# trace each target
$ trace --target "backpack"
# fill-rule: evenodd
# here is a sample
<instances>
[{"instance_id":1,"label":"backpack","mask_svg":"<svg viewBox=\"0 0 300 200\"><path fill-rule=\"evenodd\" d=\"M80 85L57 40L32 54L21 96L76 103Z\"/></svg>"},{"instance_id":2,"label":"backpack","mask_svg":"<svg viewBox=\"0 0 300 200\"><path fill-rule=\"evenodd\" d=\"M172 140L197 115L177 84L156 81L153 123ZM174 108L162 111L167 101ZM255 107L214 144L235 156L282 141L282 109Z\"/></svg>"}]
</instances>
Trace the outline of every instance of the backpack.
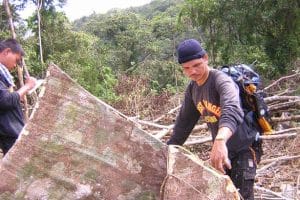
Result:
<instances>
[{"instance_id":1,"label":"backpack","mask_svg":"<svg viewBox=\"0 0 300 200\"><path fill-rule=\"evenodd\" d=\"M220 70L225 73L232 78L232 79L237 85L239 89L240 93L241 104L245 114L253 111L255 120L258 124L263 134L269 134L272 132L272 128L269 122L268 123L269 117L268 108L264 100L264 93L260 90L256 89L260 86L261 82L259 74L254 71L250 66L243 64L227 66L222 66Z\"/></svg>"}]
</instances>

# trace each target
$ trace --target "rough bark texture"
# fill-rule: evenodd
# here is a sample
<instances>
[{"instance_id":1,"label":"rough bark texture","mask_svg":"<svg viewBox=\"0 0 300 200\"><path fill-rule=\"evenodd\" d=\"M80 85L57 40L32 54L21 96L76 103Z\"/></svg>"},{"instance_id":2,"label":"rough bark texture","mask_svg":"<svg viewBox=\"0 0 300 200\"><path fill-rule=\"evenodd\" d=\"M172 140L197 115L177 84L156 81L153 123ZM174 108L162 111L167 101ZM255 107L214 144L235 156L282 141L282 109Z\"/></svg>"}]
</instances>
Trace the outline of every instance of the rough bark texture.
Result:
<instances>
[{"instance_id":1,"label":"rough bark texture","mask_svg":"<svg viewBox=\"0 0 300 200\"><path fill-rule=\"evenodd\" d=\"M120 200L127 199L158 199L161 185L166 174L166 146L161 142L138 128L123 115L90 94L72 80L57 67L51 65L44 93L40 99L32 118L23 131L15 145L3 159L0 166L0 199L105 199L109 200L116 199Z\"/></svg>"},{"instance_id":2,"label":"rough bark texture","mask_svg":"<svg viewBox=\"0 0 300 200\"><path fill-rule=\"evenodd\" d=\"M119 112L90 94L54 65L50 65L45 85L40 93L40 97L29 123L25 127L16 143L13 147L0 162L0 199L11 200L95 200L148 200L157 199L174 200L212 199L216 200L231 199L238 199L237 192L228 177L221 175L209 167L204 166L202 162L190 153L182 152L170 145L168 152L167 146L157 139L140 129L136 127L135 123Z\"/></svg>"},{"instance_id":3,"label":"rough bark texture","mask_svg":"<svg viewBox=\"0 0 300 200\"><path fill-rule=\"evenodd\" d=\"M183 149L175 146L170 146L168 156L168 165L167 169L168 175L165 180L164 187L162 194L164 200L180 200L184 199L193 200L232 200L239 199L238 193L236 189L228 176L223 175L217 172L213 169L208 166L205 166L204 162L194 155Z\"/></svg>"}]
</instances>

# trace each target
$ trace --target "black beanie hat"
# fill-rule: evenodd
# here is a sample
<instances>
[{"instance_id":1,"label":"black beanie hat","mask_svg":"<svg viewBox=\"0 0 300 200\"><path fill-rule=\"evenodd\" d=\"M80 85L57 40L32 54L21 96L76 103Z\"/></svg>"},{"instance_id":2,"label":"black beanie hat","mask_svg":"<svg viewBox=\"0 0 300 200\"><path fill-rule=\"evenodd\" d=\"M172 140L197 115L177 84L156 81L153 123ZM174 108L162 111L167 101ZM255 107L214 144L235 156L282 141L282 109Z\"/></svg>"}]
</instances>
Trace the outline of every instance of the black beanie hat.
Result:
<instances>
[{"instance_id":1,"label":"black beanie hat","mask_svg":"<svg viewBox=\"0 0 300 200\"><path fill-rule=\"evenodd\" d=\"M194 59L201 58L206 54L206 51L202 48L200 43L197 40L193 39L188 39L180 43L177 49L178 56L178 60L179 64L181 64L189 61Z\"/></svg>"}]
</instances>

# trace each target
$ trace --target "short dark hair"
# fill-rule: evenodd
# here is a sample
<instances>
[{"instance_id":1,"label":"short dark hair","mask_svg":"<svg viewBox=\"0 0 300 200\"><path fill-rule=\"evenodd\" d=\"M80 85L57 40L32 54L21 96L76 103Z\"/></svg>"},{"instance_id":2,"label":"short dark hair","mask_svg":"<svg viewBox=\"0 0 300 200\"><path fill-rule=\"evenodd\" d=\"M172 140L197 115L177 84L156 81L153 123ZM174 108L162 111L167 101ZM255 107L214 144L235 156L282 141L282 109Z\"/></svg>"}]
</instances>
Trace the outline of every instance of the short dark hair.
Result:
<instances>
[{"instance_id":1,"label":"short dark hair","mask_svg":"<svg viewBox=\"0 0 300 200\"><path fill-rule=\"evenodd\" d=\"M18 53L22 56L26 55L25 54L25 53L23 49L19 43L16 39L11 39L13 38L9 39L8 39L0 41L0 53L4 50L8 48L10 48L13 53Z\"/></svg>"}]
</instances>

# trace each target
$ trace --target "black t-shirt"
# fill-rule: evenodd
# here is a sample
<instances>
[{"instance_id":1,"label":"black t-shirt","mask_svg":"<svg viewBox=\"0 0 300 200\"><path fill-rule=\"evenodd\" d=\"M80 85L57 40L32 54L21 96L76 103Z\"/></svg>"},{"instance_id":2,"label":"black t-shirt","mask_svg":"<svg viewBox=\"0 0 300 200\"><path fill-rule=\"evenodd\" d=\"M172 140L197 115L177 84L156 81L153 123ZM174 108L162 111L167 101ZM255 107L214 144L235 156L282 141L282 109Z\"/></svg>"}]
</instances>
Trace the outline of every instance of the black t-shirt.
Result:
<instances>
[{"instance_id":1,"label":"black t-shirt","mask_svg":"<svg viewBox=\"0 0 300 200\"><path fill-rule=\"evenodd\" d=\"M210 69L208 78L204 84L200 86L194 81L191 81L186 90L184 100L178 116L175 123L173 135L167 144L173 144L182 145L186 140L200 117L206 122L212 134L213 139L215 138L220 127L228 127L234 134L227 143L228 149L232 151L239 151L253 142L253 137L248 138L247 134L244 134L244 128L239 127L244 123L244 113L241 107L240 101L239 90L237 86L229 76L222 72L214 69ZM237 135L236 132L240 132Z\"/></svg>"}]
</instances>

